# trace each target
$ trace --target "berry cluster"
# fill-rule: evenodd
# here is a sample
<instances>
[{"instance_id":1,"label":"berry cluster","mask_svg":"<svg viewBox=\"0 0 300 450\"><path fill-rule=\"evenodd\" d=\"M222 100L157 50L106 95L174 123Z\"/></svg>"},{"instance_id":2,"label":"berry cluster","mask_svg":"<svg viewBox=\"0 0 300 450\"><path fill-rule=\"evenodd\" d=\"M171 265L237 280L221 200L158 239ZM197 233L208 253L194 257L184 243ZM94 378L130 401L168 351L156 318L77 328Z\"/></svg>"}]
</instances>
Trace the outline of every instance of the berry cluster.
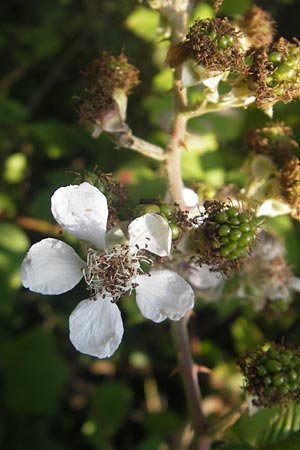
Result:
<instances>
[{"instance_id":1,"label":"berry cluster","mask_svg":"<svg viewBox=\"0 0 300 450\"><path fill-rule=\"evenodd\" d=\"M267 351L260 349L255 355L238 362L247 380L245 388L249 393L255 397L253 403L258 406L269 406L280 403L281 404L291 400L300 401L300 354L293 349L288 348L282 345L272 344Z\"/></svg>"},{"instance_id":2,"label":"berry cluster","mask_svg":"<svg viewBox=\"0 0 300 450\"><path fill-rule=\"evenodd\" d=\"M299 47L295 45L290 45L285 48L285 52L279 51L272 51L268 56L268 61L272 63L273 67L273 71L268 77L266 81L268 86L274 89L275 94L279 95L283 94L286 88L286 84L295 81L297 77L299 69L300 61L300 54Z\"/></svg>"},{"instance_id":3,"label":"berry cluster","mask_svg":"<svg viewBox=\"0 0 300 450\"><path fill-rule=\"evenodd\" d=\"M210 241L210 248L221 256L233 260L239 258L243 258L248 256L251 245L255 239L257 226L257 218L252 215L249 210L240 212L237 208L230 206L218 212L209 218L209 228L211 236Z\"/></svg>"},{"instance_id":4,"label":"berry cluster","mask_svg":"<svg viewBox=\"0 0 300 450\"><path fill-rule=\"evenodd\" d=\"M167 221L172 233L172 239L177 240L181 234L181 230L177 223L177 212L175 206L167 203L163 203L159 204L152 203L150 204L139 204L135 211L135 217L141 216L148 213L153 213L158 214L165 218Z\"/></svg>"},{"instance_id":5,"label":"berry cluster","mask_svg":"<svg viewBox=\"0 0 300 450\"><path fill-rule=\"evenodd\" d=\"M231 33L228 32L222 35L218 35L216 31L214 29L210 29L212 30L205 33L211 40L216 42L218 48L221 49L225 49L229 47L234 45L235 41L235 36Z\"/></svg>"}]
</instances>

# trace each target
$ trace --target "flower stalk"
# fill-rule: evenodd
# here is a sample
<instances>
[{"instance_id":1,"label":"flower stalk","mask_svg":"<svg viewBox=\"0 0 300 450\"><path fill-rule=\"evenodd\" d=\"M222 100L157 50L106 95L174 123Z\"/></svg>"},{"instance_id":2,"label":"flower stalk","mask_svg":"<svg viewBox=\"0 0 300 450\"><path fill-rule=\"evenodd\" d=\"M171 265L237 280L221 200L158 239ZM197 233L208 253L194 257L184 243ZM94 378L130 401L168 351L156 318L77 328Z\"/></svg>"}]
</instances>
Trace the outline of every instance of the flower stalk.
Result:
<instances>
[{"instance_id":1,"label":"flower stalk","mask_svg":"<svg viewBox=\"0 0 300 450\"><path fill-rule=\"evenodd\" d=\"M207 443L203 438L206 428L205 419L201 405L202 399L201 393L198 381L198 369L192 358L187 327L190 316L188 312L183 319L173 323L173 333L178 355L178 359L181 373L190 410L194 428L194 438L195 448L198 450L204 450L209 448Z\"/></svg>"},{"instance_id":2,"label":"flower stalk","mask_svg":"<svg viewBox=\"0 0 300 450\"><path fill-rule=\"evenodd\" d=\"M174 81L173 85L174 101L174 114L166 150L166 169L170 193L174 201L179 204L179 207L184 210L186 207L183 195L183 190L184 186L182 178L181 167L181 153L184 146L188 116L183 114L182 111L187 108L187 89L182 87L181 77L182 67L177 67L174 72ZM205 423L204 416L201 405L201 393L198 381L197 373L198 371L192 357L191 353L187 326L190 315L188 312L182 319L173 323L173 331L175 343L177 350L180 369L185 388L186 396L189 405L193 423L195 436L194 439L195 447L199 450L204 450L209 448L202 438L205 431ZM170 17L171 29L171 42L175 43L184 36L187 24L188 14L188 7L183 10L177 10L175 16Z\"/></svg>"}]
</instances>

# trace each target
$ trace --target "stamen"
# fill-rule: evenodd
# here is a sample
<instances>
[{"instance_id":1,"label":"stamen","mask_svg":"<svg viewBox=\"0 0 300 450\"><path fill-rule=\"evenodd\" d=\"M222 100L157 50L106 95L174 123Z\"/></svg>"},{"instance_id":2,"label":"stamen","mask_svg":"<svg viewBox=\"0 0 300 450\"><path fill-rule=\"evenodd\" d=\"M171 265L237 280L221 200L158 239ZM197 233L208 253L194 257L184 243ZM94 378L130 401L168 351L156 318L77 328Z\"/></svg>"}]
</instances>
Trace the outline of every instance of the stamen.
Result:
<instances>
[{"instance_id":1,"label":"stamen","mask_svg":"<svg viewBox=\"0 0 300 450\"><path fill-rule=\"evenodd\" d=\"M131 294L132 290L137 287L135 280L138 275L144 273L139 263L144 262L151 265L152 261L141 251L139 255L137 251L131 252L130 247L121 245L115 247L111 250L104 250L100 253L90 248L87 255L87 263L82 272L92 299L99 293L102 298L109 297L112 302L117 302L121 296L128 292Z\"/></svg>"}]
</instances>

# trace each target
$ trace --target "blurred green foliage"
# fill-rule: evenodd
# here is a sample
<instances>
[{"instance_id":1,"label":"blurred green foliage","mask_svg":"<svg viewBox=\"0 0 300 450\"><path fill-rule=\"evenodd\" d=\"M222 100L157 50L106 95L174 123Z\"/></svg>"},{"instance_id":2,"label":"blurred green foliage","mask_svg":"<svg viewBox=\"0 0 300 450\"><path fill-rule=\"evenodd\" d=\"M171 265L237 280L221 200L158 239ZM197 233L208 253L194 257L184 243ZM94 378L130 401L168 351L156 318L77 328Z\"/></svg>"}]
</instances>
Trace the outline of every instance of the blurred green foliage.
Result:
<instances>
[{"instance_id":1,"label":"blurred green foliage","mask_svg":"<svg viewBox=\"0 0 300 450\"><path fill-rule=\"evenodd\" d=\"M150 10L146 3L133 0L47 0L43 2L13 0L2 2L0 41L1 63L0 94L0 218L0 278L1 288L0 311L1 324L0 331L0 447L12 450L164 450L178 447L179 434L187 425L187 410L179 375L175 374L176 356L170 335L169 324L151 325L141 317L131 299L125 299L122 307L126 331L123 344L110 361L96 361L75 351L68 340L68 314L86 294L81 286L59 298L40 296L22 289L19 277L20 264L30 244L48 235L44 224L54 223L50 211L50 195L57 187L71 183L76 172L91 170L97 165L105 172L114 172L127 187L135 200L165 195L166 187L163 171L158 164L127 150L114 148L114 144L104 135L98 140L92 139L86 129L77 123L72 101L82 88L81 71L105 49L117 54L124 48L130 62L140 68L142 81L129 102L129 122L136 134L160 144L165 144L172 103L170 91L171 73L164 63L168 43L155 31L159 22L158 14ZM299 304L295 301L286 315L270 313L263 318L233 298L221 306L199 302L196 315L191 322L192 349L197 362L216 369L215 377L200 376L209 411L209 401L221 406L219 412L240 403L241 387L230 387L230 378L238 375L234 362L240 352L267 339L300 341ZM242 184L240 168L247 154L242 142L245 131L268 121L261 112L252 109L205 116L190 123L190 141L183 157L183 176L187 185L204 182L215 188L232 181ZM271 410L240 420L232 430L231 443L214 447L226 450L293 450L299 448L299 407L287 432L283 433L285 416ZM271 11L279 22L278 33L287 37L298 36L299 1L258 2ZM270 222L270 227L286 240L289 262L299 276L299 225L286 216ZM274 115L292 126L298 140L300 135L299 102L287 106L279 105ZM250 0L224 0L222 14L238 14L252 4ZM212 16L210 3L197 1L194 16ZM266 438L266 427L276 438ZM242 435L244 443L235 443Z\"/></svg>"}]
</instances>

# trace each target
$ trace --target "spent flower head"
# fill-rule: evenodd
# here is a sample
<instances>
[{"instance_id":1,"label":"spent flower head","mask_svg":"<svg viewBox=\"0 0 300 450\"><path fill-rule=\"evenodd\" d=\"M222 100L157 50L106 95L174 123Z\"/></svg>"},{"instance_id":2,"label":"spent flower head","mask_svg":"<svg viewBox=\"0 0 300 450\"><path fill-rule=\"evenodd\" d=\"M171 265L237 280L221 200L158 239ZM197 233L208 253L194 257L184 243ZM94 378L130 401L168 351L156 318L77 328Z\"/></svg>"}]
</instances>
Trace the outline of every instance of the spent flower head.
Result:
<instances>
[{"instance_id":1,"label":"spent flower head","mask_svg":"<svg viewBox=\"0 0 300 450\"><path fill-rule=\"evenodd\" d=\"M288 103L295 99L300 97L300 83L299 79L300 69L300 50L298 41L292 43L283 38L281 38L270 46L264 46L253 50L249 49L249 55L253 60L249 69L248 82L255 85L256 99L256 103L257 107L263 110L272 117L273 106L279 101Z\"/></svg>"},{"instance_id":2,"label":"spent flower head","mask_svg":"<svg viewBox=\"0 0 300 450\"><path fill-rule=\"evenodd\" d=\"M77 102L77 108L80 121L94 126L94 135L99 134L103 130L110 132L116 132L121 131L124 127L124 121L126 117L127 97L135 86L139 83L139 73L138 69L128 62L127 58L123 52L118 57L111 55L107 52L103 52L101 58L95 59L83 73L86 80L86 88Z\"/></svg>"},{"instance_id":3,"label":"spent flower head","mask_svg":"<svg viewBox=\"0 0 300 450\"><path fill-rule=\"evenodd\" d=\"M155 322L160 322L165 319L179 320L187 311L193 307L194 295L190 285L174 272L167 269L152 270L144 274L143 263L151 270L156 258L168 257L171 249L171 230L166 220L158 214L149 213L135 219L128 226L127 232L123 232L123 227L116 227L106 232L108 213L106 197L95 187L85 181L79 185L72 185L60 188L53 194L51 201L51 209L54 217L63 230L86 242L87 253L85 259L80 258L70 246L60 240L47 238L33 245L29 250L23 262L21 270L21 279L24 286L35 292L53 295L61 294L70 290L84 277L90 297L80 302L71 314L69 321L71 342L80 352L101 358L111 356L119 346L123 333L123 324L117 303L120 297L135 290L137 304L142 314Z\"/></svg>"},{"instance_id":4,"label":"spent flower head","mask_svg":"<svg viewBox=\"0 0 300 450\"><path fill-rule=\"evenodd\" d=\"M223 72L228 71L238 73L244 70L245 65L243 57L243 52L239 40L239 33L230 22L228 18L216 18L212 19L197 19L191 28L183 41L170 47L167 57L167 61L171 67L176 67L189 59L193 59L200 65L204 66L207 71L212 72Z\"/></svg>"},{"instance_id":5,"label":"spent flower head","mask_svg":"<svg viewBox=\"0 0 300 450\"><path fill-rule=\"evenodd\" d=\"M248 195L258 202L262 203L258 214L273 215L290 213L296 219L300 220L300 160L294 153L298 149L298 145L295 141L291 129L280 122L273 122L260 129L256 129L249 133L247 141L247 146L250 150L250 154L246 163L245 168L248 173ZM273 208L269 207L273 204Z\"/></svg>"},{"instance_id":6,"label":"spent flower head","mask_svg":"<svg viewBox=\"0 0 300 450\"><path fill-rule=\"evenodd\" d=\"M246 10L239 21L238 24L242 31L247 41L248 47L258 48L272 43L275 32L275 25L270 13L255 5L253 5L250 9Z\"/></svg>"}]
</instances>

